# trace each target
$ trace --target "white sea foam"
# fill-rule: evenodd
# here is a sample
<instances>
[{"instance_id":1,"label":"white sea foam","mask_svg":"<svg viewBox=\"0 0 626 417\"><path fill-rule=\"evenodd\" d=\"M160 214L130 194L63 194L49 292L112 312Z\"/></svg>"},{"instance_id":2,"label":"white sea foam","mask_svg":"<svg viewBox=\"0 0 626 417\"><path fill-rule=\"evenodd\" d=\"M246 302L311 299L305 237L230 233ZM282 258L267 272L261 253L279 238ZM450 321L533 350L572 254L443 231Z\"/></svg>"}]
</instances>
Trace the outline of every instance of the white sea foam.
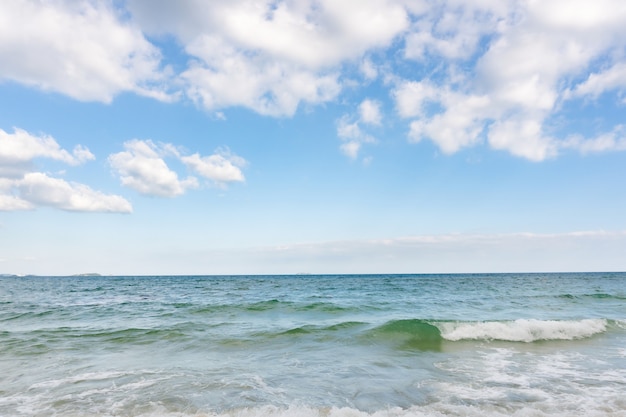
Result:
<instances>
[{"instance_id":1,"label":"white sea foam","mask_svg":"<svg viewBox=\"0 0 626 417\"><path fill-rule=\"evenodd\" d=\"M566 320L561 321L551 320L520 319L513 321L462 322L455 322L437 323L443 338L450 341L469 340L494 340L520 342L531 342L543 340L571 340L587 338L596 334L605 332L607 328L607 319Z\"/></svg>"},{"instance_id":2,"label":"white sea foam","mask_svg":"<svg viewBox=\"0 0 626 417\"><path fill-rule=\"evenodd\" d=\"M432 385L436 393L436 403L424 407L430 409L449 410L450 415L483 416L626 416L626 399L623 394L623 386L626 381L626 370L612 368L609 364L593 364L594 357L572 350L551 350L549 354L529 351L515 347L503 348L481 348L474 355L461 361L451 359L436 363L437 367L456 377L447 380L433 381Z\"/></svg>"},{"instance_id":3,"label":"white sea foam","mask_svg":"<svg viewBox=\"0 0 626 417\"><path fill-rule=\"evenodd\" d=\"M272 406L232 410L224 413L186 412L169 412L162 409L134 415L138 417L443 417L456 416L479 417L537 417L564 416L562 408L555 406L542 408L531 405L514 410L506 407L489 406L481 407L471 405L438 403L428 406L417 406L406 409L396 407L374 412L367 412L348 407L338 408L325 408L291 407L285 409ZM570 410L566 415L580 417L626 417L626 411L620 408L622 404L616 403L614 407L598 405L591 409ZM88 414L77 413L70 416L82 417ZM110 414L102 414L103 417Z\"/></svg>"}]
</instances>

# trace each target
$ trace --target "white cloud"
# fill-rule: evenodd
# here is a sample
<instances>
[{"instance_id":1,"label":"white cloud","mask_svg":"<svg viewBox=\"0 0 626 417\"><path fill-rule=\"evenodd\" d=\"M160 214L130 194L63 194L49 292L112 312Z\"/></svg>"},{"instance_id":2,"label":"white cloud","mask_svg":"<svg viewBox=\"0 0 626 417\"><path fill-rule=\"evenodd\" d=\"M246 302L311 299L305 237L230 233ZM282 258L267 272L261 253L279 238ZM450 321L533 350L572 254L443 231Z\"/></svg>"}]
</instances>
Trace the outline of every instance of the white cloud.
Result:
<instances>
[{"instance_id":1,"label":"white cloud","mask_svg":"<svg viewBox=\"0 0 626 417\"><path fill-rule=\"evenodd\" d=\"M292 116L303 106L318 105L337 99L347 86L356 88L380 77L385 88L391 87L399 117L408 119L410 141L431 140L447 154L481 143L533 161L557 155L559 150L575 148L569 135L545 134L546 124L558 114L566 100L594 99L605 92L617 90L622 95L625 87L626 5L622 0L558 0L550 1L494 0L433 2L424 0L314 0L200 2L193 0L129 0L125 2L8 0L0 3L0 80L10 80L79 99L109 102L120 92L131 92L167 101L176 97L166 92L175 88L219 119L224 108L242 106L264 115L279 117ZM177 195L194 186L192 179L180 181L160 166L159 178L138 180L149 173L128 176L128 185L149 194ZM367 99L360 104L357 126L363 136L343 140L342 151L355 159L363 144L373 140L364 127L382 124L380 103ZM162 67L162 53L148 40L148 36L172 35L186 56L179 74ZM88 150L77 149L68 155L77 161L89 159ZM146 185L161 182L164 188L158 192ZM16 162L11 169L23 172L29 168ZM514 130L515 136L502 137Z\"/></svg>"},{"instance_id":2,"label":"white cloud","mask_svg":"<svg viewBox=\"0 0 626 417\"><path fill-rule=\"evenodd\" d=\"M340 65L347 61L359 59L369 49L388 46L408 25L408 14L403 6L393 1L375 0L365 2L354 0L337 2L333 0L313 1L253 2L240 0L214 3L182 2L131 0L128 5L136 20L150 33L171 33L178 37L188 54L197 59L181 74L188 96L207 109L212 110L232 106L244 106L262 114L276 116L292 116L301 103L317 104L336 98L342 87L339 75ZM367 68L367 75L372 76L373 68Z\"/></svg>"},{"instance_id":3,"label":"white cloud","mask_svg":"<svg viewBox=\"0 0 626 417\"><path fill-rule=\"evenodd\" d=\"M491 104L488 97L482 96L468 96L448 91L439 93L438 102L447 109L443 112L412 122L410 126L409 139L416 142L425 137L435 142L444 153L453 153L464 147L476 144L480 141L480 135L484 128L483 121L483 114L489 109Z\"/></svg>"},{"instance_id":4,"label":"white cloud","mask_svg":"<svg viewBox=\"0 0 626 417\"><path fill-rule=\"evenodd\" d=\"M169 96L155 85L164 79L160 69L160 51L145 39L141 31L123 18L108 2L94 1L70 1L56 0L43 2L30 0L20 1L9 0L0 2L0 78L38 87L44 90L59 92L79 100L109 102L120 92L129 91L167 101Z\"/></svg>"},{"instance_id":5,"label":"white cloud","mask_svg":"<svg viewBox=\"0 0 626 417\"><path fill-rule=\"evenodd\" d=\"M345 116L341 118L338 122L337 133L340 138L345 139L357 139L363 135L359 126L357 122L350 123L349 118L346 114Z\"/></svg>"},{"instance_id":6,"label":"white cloud","mask_svg":"<svg viewBox=\"0 0 626 417\"><path fill-rule=\"evenodd\" d=\"M216 274L292 274L296 272L323 273L422 273L514 272L623 271L626 263L622 255L626 247L626 232L600 230L553 234L513 233L509 234L455 234L412 236L392 238L315 242L247 248L213 249L173 253L169 250L151 258L159 263L150 265L160 274L165 270L180 274L182 269L187 274L210 272ZM137 273L146 273L145 264L132 265L137 261L130 260L125 266L133 265Z\"/></svg>"},{"instance_id":7,"label":"white cloud","mask_svg":"<svg viewBox=\"0 0 626 417\"><path fill-rule=\"evenodd\" d=\"M267 259L267 265L277 264L289 266L298 265L300 269L316 273L358 273L362 272L431 273L503 272L518 271L524 272L622 270L626 264L619 255L626 245L626 231L609 232L600 230L553 234L513 233L509 234L453 234L412 236L382 239L318 242L257 249L258 259ZM240 253L239 259L245 259L246 255ZM254 257L253 252L246 257Z\"/></svg>"},{"instance_id":8,"label":"white cloud","mask_svg":"<svg viewBox=\"0 0 626 417\"><path fill-rule=\"evenodd\" d=\"M347 156L352 159L356 159L358 157L358 153L361 147L361 142L360 142L356 140L350 140L341 144L340 147L341 152L345 154Z\"/></svg>"},{"instance_id":9,"label":"white cloud","mask_svg":"<svg viewBox=\"0 0 626 417\"><path fill-rule=\"evenodd\" d=\"M162 150L151 141L133 140L124 143L125 151L110 155L108 160L112 168L120 177L122 185L129 187L142 194L163 197L174 197L182 194L189 188L195 188L199 186L196 177L189 177L180 181L177 173L169 168L162 158Z\"/></svg>"},{"instance_id":10,"label":"white cloud","mask_svg":"<svg viewBox=\"0 0 626 417\"><path fill-rule=\"evenodd\" d=\"M320 67L337 64L343 60L357 57L369 48L387 45L398 32L407 25L407 17L404 9L388 1L378 0L364 2L357 0L338 1L324 0L316 4L309 2L279 2L274 9L260 7L241 2L230 10L226 18L225 27L230 36L248 49L264 51L277 58L287 59L309 67ZM255 28L254 34L249 31L250 26Z\"/></svg>"},{"instance_id":11,"label":"white cloud","mask_svg":"<svg viewBox=\"0 0 626 417\"><path fill-rule=\"evenodd\" d=\"M540 121L522 117L517 119L511 118L501 121L496 122L490 129L488 136L490 145L495 149L500 149L507 150L514 155L522 157L534 161L541 161L545 159L556 155L558 147L557 143L552 139L543 135Z\"/></svg>"},{"instance_id":12,"label":"white cloud","mask_svg":"<svg viewBox=\"0 0 626 417\"><path fill-rule=\"evenodd\" d=\"M213 182L218 185L224 185L230 182L241 182L245 180L241 168L246 166L247 162L242 158L232 154L227 150L218 150L218 152L209 156L201 157L198 153L180 158L182 162L186 164L193 172Z\"/></svg>"},{"instance_id":13,"label":"white cloud","mask_svg":"<svg viewBox=\"0 0 626 417\"><path fill-rule=\"evenodd\" d=\"M583 154L604 152L613 151L622 151L626 150L626 127L623 125L617 125L613 131L602 134L594 138L590 139L585 138L579 135L572 135L560 145L566 149L573 149L578 151Z\"/></svg>"},{"instance_id":14,"label":"white cloud","mask_svg":"<svg viewBox=\"0 0 626 417\"><path fill-rule=\"evenodd\" d=\"M530 8L536 19L551 27L562 29L572 30L576 32L587 31L590 36L603 40L611 39L614 35L613 31L617 29L623 33L626 29L623 24L626 13L626 5L618 0L598 0L591 2L584 0L554 0L550 2L532 2ZM604 33L603 28L609 31Z\"/></svg>"},{"instance_id":15,"label":"white cloud","mask_svg":"<svg viewBox=\"0 0 626 417\"><path fill-rule=\"evenodd\" d=\"M449 1L420 11L428 13L426 17L415 22L411 31L405 38L405 57L409 59L422 60L426 59L428 55L442 56L448 59L467 59L475 53L481 39L497 30L502 18L506 16L510 2L506 1L490 2L469 2Z\"/></svg>"},{"instance_id":16,"label":"white cloud","mask_svg":"<svg viewBox=\"0 0 626 417\"><path fill-rule=\"evenodd\" d=\"M72 153L62 149L53 137L47 135L35 136L24 130L15 128L13 133L8 133L0 128L0 211L27 210L42 206L51 207L69 211L106 212L130 213L132 208L129 202L119 196L113 195L107 195L92 189L85 185L74 182L70 183L62 179L53 178L44 173L36 172L34 161L38 159L51 159L71 165L77 165L96 158L85 146L77 145Z\"/></svg>"},{"instance_id":17,"label":"white cloud","mask_svg":"<svg viewBox=\"0 0 626 417\"><path fill-rule=\"evenodd\" d=\"M22 176L27 170L32 160L38 158L46 158L60 161L72 165L78 165L87 161L95 159L94 155L85 147L81 145L76 146L72 154L61 148L54 138L48 135L36 136L32 135L24 130L15 128L13 134L0 129L0 175L5 176Z\"/></svg>"},{"instance_id":18,"label":"white cloud","mask_svg":"<svg viewBox=\"0 0 626 417\"><path fill-rule=\"evenodd\" d=\"M235 0L224 3L203 3L191 1L172 3L166 0L129 0L129 8L141 26L151 33L173 33L187 46L202 37L220 35L227 44L241 51L256 52L278 61L289 62L308 68L318 68L339 65L342 61L360 57L364 52L372 48L387 46L396 36L408 26L408 16L404 7L395 1L381 0L362 1L350 0L339 2L333 0L311 1L252 2L244 0Z\"/></svg>"},{"instance_id":19,"label":"white cloud","mask_svg":"<svg viewBox=\"0 0 626 417\"><path fill-rule=\"evenodd\" d=\"M525 25L511 27L502 37L493 43L486 54L481 57L477 70L483 84L493 97L504 105L512 109L520 108L529 111L548 111L552 110L558 96L557 83L560 77L579 68L589 57L583 57L577 45L572 45L568 48L567 41L563 34L550 36L538 31L529 31Z\"/></svg>"},{"instance_id":20,"label":"white cloud","mask_svg":"<svg viewBox=\"0 0 626 417\"><path fill-rule=\"evenodd\" d=\"M8 211L29 210L34 208L34 205L27 201L13 195L0 194L0 211Z\"/></svg>"},{"instance_id":21,"label":"white cloud","mask_svg":"<svg viewBox=\"0 0 626 417\"><path fill-rule=\"evenodd\" d=\"M621 142L603 134L594 140L580 141L546 134L545 122L560 111L560 103L569 98L585 96L595 97L607 90L623 88L626 83L624 76L623 48L626 44L626 4L617 0L603 0L592 3L585 1L574 2L558 0L550 2L485 2L471 3L452 1L427 10L415 20L406 38L405 57L433 64L432 57L444 57L432 75L420 80L396 80L393 95L399 116L411 119L409 137L412 142L430 138L446 153L487 141L490 146L530 160L538 161L557 155L559 150L573 147L584 153L596 148L619 150ZM573 87L574 80L595 67L601 61L604 68Z\"/></svg>"},{"instance_id":22,"label":"white cloud","mask_svg":"<svg viewBox=\"0 0 626 417\"><path fill-rule=\"evenodd\" d=\"M428 81L419 82L407 81L401 81L392 93L395 99L398 112L401 116L409 118L418 118L410 123L409 138L410 142L418 142L424 139L430 139L445 153L453 153L464 147L471 146L481 141L480 136L484 128L485 118L490 116L493 112L493 104L488 96L465 94L452 90L448 87L439 87Z\"/></svg>"},{"instance_id":23,"label":"white cloud","mask_svg":"<svg viewBox=\"0 0 626 417\"><path fill-rule=\"evenodd\" d=\"M401 117L425 117L425 106L430 102L440 101L440 90L435 85L428 81L401 81L392 93L395 100L397 111Z\"/></svg>"},{"instance_id":24,"label":"white cloud","mask_svg":"<svg viewBox=\"0 0 626 417\"><path fill-rule=\"evenodd\" d=\"M363 144L372 144L378 142L367 130L367 126L380 126L382 119L380 108L380 102L372 99L364 99L358 107L358 117L355 121L350 115L345 115L337 120L337 135L342 142L340 146L340 151L351 159L357 159ZM372 156L364 158L364 164L367 165L371 164ZM366 125L366 129L362 129L362 125Z\"/></svg>"},{"instance_id":25,"label":"white cloud","mask_svg":"<svg viewBox=\"0 0 626 417\"><path fill-rule=\"evenodd\" d=\"M377 100L365 99L359 106L359 113L361 121L366 124L377 125L381 125L382 116L380 110L380 102L376 101Z\"/></svg>"},{"instance_id":26,"label":"white cloud","mask_svg":"<svg viewBox=\"0 0 626 417\"><path fill-rule=\"evenodd\" d=\"M36 206L46 206L69 211L131 213L133 208L130 203L120 196L114 195L106 195L100 192L96 191L85 185L77 183L70 183L62 179L52 178L43 173L33 172L25 175L23 179L16 182L22 200Z\"/></svg>"},{"instance_id":27,"label":"white cloud","mask_svg":"<svg viewBox=\"0 0 626 417\"><path fill-rule=\"evenodd\" d=\"M574 96L584 96L588 95L594 98L596 98L603 93L615 89L626 89L626 62L620 62L603 71L590 74L588 78L583 82L577 85L571 95Z\"/></svg>"},{"instance_id":28,"label":"white cloud","mask_svg":"<svg viewBox=\"0 0 626 417\"><path fill-rule=\"evenodd\" d=\"M376 139L372 136L362 130L359 125L359 121L351 122L349 115L345 115L337 121L337 134L342 142L339 150L351 159L356 159L363 144L368 143L376 143Z\"/></svg>"},{"instance_id":29,"label":"white cloud","mask_svg":"<svg viewBox=\"0 0 626 417\"><path fill-rule=\"evenodd\" d=\"M196 174L208 180L213 184L223 186L230 182L241 182L245 180L244 176L241 170L247 163L243 158L233 154L227 149L218 150L214 155L202 156L197 153L185 156L172 144L156 144L149 140L134 140L124 142L125 151L109 155L108 160L115 173L120 176L122 185L129 187L145 195L161 197L175 197L183 194L189 189L199 188L200 184L197 178L193 176L189 176L183 180L179 179L178 173L170 168L163 158L167 156L173 157L183 163Z\"/></svg>"},{"instance_id":30,"label":"white cloud","mask_svg":"<svg viewBox=\"0 0 626 417\"><path fill-rule=\"evenodd\" d=\"M374 80L378 75L378 70L371 60L367 59L364 59L361 63L359 68L362 73L367 80Z\"/></svg>"},{"instance_id":31,"label":"white cloud","mask_svg":"<svg viewBox=\"0 0 626 417\"><path fill-rule=\"evenodd\" d=\"M223 43L220 39L205 37L188 46L187 53L203 58L194 62L189 69L181 74L181 78L186 84L186 92L189 97L209 111L234 106L245 106L263 115L276 116L293 116L301 102L316 104L334 99L340 91L337 73L331 72L318 74L312 71L300 68L292 64L268 59L262 56L252 56L244 51L239 51Z\"/></svg>"}]
</instances>

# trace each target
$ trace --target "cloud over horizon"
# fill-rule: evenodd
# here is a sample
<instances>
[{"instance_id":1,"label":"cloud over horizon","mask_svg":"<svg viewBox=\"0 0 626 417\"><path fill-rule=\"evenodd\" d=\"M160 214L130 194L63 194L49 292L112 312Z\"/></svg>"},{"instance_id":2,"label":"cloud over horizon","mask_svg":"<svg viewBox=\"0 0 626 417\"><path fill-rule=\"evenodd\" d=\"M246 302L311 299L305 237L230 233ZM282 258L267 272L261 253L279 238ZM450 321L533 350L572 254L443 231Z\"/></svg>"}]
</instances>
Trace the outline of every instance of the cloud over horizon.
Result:
<instances>
[{"instance_id":1,"label":"cloud over horizon","mask_svg":"<svg viewBox=\"0 0 626 417\"><path fill-rule=\"evenodd\" d=\"M600 272L623 271L623 263L620 256L626 246L626 231L613 231L591 230L565 233L543 234L531 233L489 234L452 234L409 236L384 239L364 239L308 242L248 247L222 248L208 248L196 247L191 250L157 248L147 256L150 266L146 269L144 259L134 259L119 253L129 270L124 273L161 274L210 274L215 275L250 274L254 275L307 273L316 274L391 274L505 273ZM102 263L102 271L109 271L108 263ZM535 260L528 263L529 256Z\"/></svg>"}]
</instances>

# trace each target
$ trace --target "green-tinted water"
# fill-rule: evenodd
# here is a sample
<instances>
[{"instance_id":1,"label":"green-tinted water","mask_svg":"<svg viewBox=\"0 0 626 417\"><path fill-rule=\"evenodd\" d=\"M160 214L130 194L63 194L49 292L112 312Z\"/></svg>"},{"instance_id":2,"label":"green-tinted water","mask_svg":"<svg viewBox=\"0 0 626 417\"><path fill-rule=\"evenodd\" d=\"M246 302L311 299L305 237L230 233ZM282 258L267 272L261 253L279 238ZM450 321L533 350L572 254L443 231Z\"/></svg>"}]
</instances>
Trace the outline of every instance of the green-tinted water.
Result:
<instances>
[{"instance_id":1,"label":"green-tinted water","mask_svg":"<svg viewBox=\"0 0 626 417\"><path fill-rule=\"evenodd\" d=\"M626 415L626 274L506 274L482 275L177 277L42 277L0 278L0 416L172 416L228 414L235 415L291 415L352 417L357 414L412 415Z\"/></svg>"}]
</instances>

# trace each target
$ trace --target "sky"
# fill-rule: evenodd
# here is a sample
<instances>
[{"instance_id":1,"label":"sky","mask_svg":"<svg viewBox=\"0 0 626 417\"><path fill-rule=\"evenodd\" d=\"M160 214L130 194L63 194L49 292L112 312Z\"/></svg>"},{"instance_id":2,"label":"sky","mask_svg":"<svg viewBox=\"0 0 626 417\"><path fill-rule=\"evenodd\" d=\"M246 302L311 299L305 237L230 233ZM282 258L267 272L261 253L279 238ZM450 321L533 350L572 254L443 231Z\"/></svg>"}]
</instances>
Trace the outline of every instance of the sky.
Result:
<instances>
[{"instance_id":1,"label":"sky","mask_svg":"<svg viewBox=\"0 0 626 417\"><path fill-rule=\"evenodd\" d=\"M249 0L101 0L7 0L0 2L0 274L65 275L91 273L119 275L212 274L536 272L626 271L626 2L620 0L297 0L275 1Z\"/></svg>"}]
</instances>

